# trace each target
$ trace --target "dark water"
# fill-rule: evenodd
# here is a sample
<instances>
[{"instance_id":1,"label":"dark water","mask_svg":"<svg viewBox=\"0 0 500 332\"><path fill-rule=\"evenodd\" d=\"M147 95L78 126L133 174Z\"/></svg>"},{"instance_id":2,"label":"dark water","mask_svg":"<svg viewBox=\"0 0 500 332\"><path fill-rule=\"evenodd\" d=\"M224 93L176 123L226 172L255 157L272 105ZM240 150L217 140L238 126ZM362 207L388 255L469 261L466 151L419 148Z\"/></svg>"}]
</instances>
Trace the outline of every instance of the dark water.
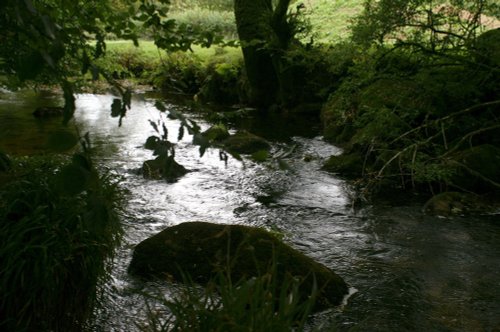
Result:
<instances>
[{"instance_id":1,"label":"dark water","mask_svg":"<svg viewBox=\"0 0 500 332\"><path fill-rule=\"evenodd\" d=\"M127 275L126 269L131 257L133 245L168 226L194 220L262 226L282 232L291 245L338 272L356 291L345 306L317 314L312 318L311 328L329 331L500 331L500 215L447 219L423 216L418 203L391 204L391 199L360 210L352 210L349 199L349 186L342 180L320 170L321 163L330 155L340 153L339 149L312 135L315 131L306 119L281 119L275 127L271 121L257 123L261 129L266 125L269 130L260 133L273 141L273 154L293 150L284 161L288 167L283 169L273 162L258 164L248 160L241 162L231 159L227 165L219 160L217 151L209 151L202 159L188 137L177 144L177 160L192 171L174 184L145 180L133 172L146 159L151 158L150 152L142 148L145 138L154 133L147 120L159 118L152 99L141 97L134 100L132 109L120 127L109 115L112 96L92 95L78 95L75 122L81 132L90 131L102 162L124 176L123 183L131 191L125 223L126 234L112 267L112 279L104 288L105 293L104 306L93 325L94 331L137 331L136 323L144 320L146 310L143 298L135 293L137 289L147 290L157 285L144 285ZM0 148L11 152L26 153L32 149L41 150L44 135L58 126L59 121L37 122L29 114L31 108L39 103L57 103L57 99L5 93L0 93ZM171 120L167 122L173 141L177 134L178 124ZM204 128L209 127L202 119L198 119ZM170 104L169 107L181 108L186 107Z\"/></svg>"}]
</instances>

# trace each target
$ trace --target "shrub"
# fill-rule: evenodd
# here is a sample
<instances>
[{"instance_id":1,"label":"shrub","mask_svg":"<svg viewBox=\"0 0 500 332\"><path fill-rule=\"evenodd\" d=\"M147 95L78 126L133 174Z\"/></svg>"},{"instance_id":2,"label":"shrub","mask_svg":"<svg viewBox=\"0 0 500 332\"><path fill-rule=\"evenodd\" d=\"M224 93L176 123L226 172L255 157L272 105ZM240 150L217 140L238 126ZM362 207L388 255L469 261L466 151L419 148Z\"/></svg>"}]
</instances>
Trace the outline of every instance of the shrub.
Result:
<instances>
[{"instance_id":1,"label":"shrub","mask_svg":"<svg viewBox=\"0 0 500 332\"><path fill-rule=\"evenodd\" d=\"M192 31L203 31L203 33L211 33L215 35L222 35L226 39L237 39L236 25L233 11L217 11L205 8L195 7L172 13L171 12L169 17L175 20L180 25L189 26Z\"/></svg>"},{"instance_id":2,"label":"shrub","mask_svg":"<svg viewBox=\"0 0 500 332\"><path fill-rule=\"evenodd\" d=\"M215 62L208 65L206 76L200 90L199 95L203 100L226 104L234 104L239 102L240 98L238 86L241 73L241 67L230 63L219 63Z\"/></svg>"},{"instance_id":3,"label":"shrub","mask_svg":"<svg viewBox=\"0 0 500 332\"><path fill-rule=\"evenodd\" d=\"M160 87L164 90L172 90L176 92L181 92L194 94L198 92L204 77L203 65L200 59L191 53L178 52L174 52L167 55L163 60L161 65L154 74L153 84L158 87Z\"/></svg>"},{"instance_id":4,"label":"shrub","mask_svg":"<svg viewBox=\"0 0 500 332\"><path fill-rule=\"evenodd\" d=\"M114 79L134 78L139 79L148 79L148 74L153 71L155 67L159 65L159 61L147 54L139 48L128 46L130 47L115 48L107 51L105 56L96 62L101 68L112 75Z\"/></svg>"}]
</instances>

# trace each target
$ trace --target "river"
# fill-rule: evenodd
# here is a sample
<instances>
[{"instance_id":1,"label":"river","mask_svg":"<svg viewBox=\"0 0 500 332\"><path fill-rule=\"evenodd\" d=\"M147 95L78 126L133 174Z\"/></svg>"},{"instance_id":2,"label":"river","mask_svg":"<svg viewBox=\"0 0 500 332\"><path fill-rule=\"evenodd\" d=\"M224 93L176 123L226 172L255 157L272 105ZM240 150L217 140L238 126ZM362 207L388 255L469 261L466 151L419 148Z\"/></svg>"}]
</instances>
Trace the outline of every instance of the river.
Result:
<instances>
[{"instance_id":1,"label":"river","mask_svg":"<svg viewBox=\"0 0 500 332\"><path fill-rule=\"evenodd\" d=\"M125 236L111 267L111 279L103 288L104 293L103 308L99 309L92 330L97 331L138 331L136 324L144 321L146 313L144 300L136 290L148 290L158 285L144 284L128 275L126 271L135 244L166 227L189 221L208 221L220 223L234 223L264 227L283 233L286 242L337 272L357 291L345 306L319 313L311 318L311 327L324 331L500 331L500 218L498 214L472 217L440 218L422 215L420 201L389 198L359 209L353 209L350 202L350 186L345 181L320 169L322 163L329 155L341 153L340 149L323 141L316 126L306 119L286 118L249 121L242 125L271 140L272 152L293 151L283 160L287 167L281 167L274 161L259 163L246 159L242 162L230 158L227 163L220 161L218 151L210 149L202 158L188 136L176 144L176 160L192 171L173 184L143 179L136 171L145 159L151 159L151 152L143 148L144 140L154 132L148 121L160 118L152 96L137 95L120 128L116 118L110 118L111 95L80 94L77 98L77 109L74 122L81 134L89 130L100 163L123 176L122 184L130 190L124 220ZM49 94L13 93L0 91L0 148L10 153L23 154L43 151L45 137L59 126L59 119L41 121L30 116L35 106L61 103L60 97ZM169 101L167 107L183 111L206 129L210 125L183 103ZM167 124L172 141L177 137L178 123L168 119Z\"/></svg>"}]
</instances>

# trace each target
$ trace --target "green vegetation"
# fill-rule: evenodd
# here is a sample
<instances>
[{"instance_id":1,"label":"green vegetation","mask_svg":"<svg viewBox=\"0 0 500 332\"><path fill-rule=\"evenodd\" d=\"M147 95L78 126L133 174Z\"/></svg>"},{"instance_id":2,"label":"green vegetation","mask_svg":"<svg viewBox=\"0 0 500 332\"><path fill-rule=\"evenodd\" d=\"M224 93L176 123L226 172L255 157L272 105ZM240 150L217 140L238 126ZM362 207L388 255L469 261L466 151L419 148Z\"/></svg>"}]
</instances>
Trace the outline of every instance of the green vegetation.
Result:
<instances>
[{"instance_id":1,"label":"green vegetation","mask_svg":"<svg viewBox=\"0 0 500 332\"><path fill-rule=\"evenodd\" d=\"M352 178L360 193L366 196L391 188L436 194L450 190L480 194L499 192L500 126L498 118L500 82L500 8L494 0L462 0L442 1L420 0L398 1L391 0L343 1L311 0L302 2L286 0L272 1L152 1L148 0L60 1L5 0L0 3L0 77L2 84L15 89L33 83L60 84L64 99L64 124L70 120L75 109L74 86L102 80L118 89L122 98L113 100L112 116L123 118L131 104L131 87L125 88L122 80L155 86L165 91L194 94L197 101L256 106L268 112L276 111L321 113L325 138L344 147L344 155L332 157L324 168ZM112 177L98 173L87 153L85 142L83 152L66 161L54 157L13 160L0 153L0 257L2 261L0 312L3 330L72 330L81 328L96 298L95 289L104 274L105 259L109 257L120 232L117 213L120 192ZM275 316L273 301L261 302L269 293L281 302L284 298L264 277L234 285L220 277L220 298L209 291L200 297L187 293L179 300L166 304L175 313L165 328L182 330L213 327L241 328L237 324L284 322L285 327L298 320L298 330L307 314L307 303ZM167 162L173 162L175 151L163 132L157 131L159 145L154 147L162 176ZM169 115L182 121L182 130L193 133L203 155L209 140L199 133L199 127L173 112ZM65 151L76 139L59 135L51 145ZM474 210L453 193L446 206ZM238 30L241 48L233 47ZM250 305L255 315L245 312ZM159 321L152 317L153 329ZM157 110L166 112L160 102Z\"/></svg>"},{"instance_id":2,"label":"green vegetation","mask_svg":"<svg viewBox=\"0 0 500 332\"><path fill-rule=\"evenodd\" d=\"M299 301L298 290L298 282L292 278L288 278L278 287L274 278L269 277L274 273L270 273L264 276L234 283L221 272L204 290L194 284L182 289L173 299L167 298L162 294L148 295L152 298L146 327L141 325L141 330L151 332L170 331L174 332L187 331L201 332L208 331L220 332L227 331L279 331L283 332L294 331L303 331L315 301L314 294L304 301ZM160 310L157 303L161 305Z\"/></svg>"},{"instance_id":3,"label":"green vegetation","mask_svg":"<svg viewBox=\"0 0 500 332\"><path fill-rule=\"evenodd\" d=\"M319 43L331 44L339 42L348 38L351 34L350 27L354 19L362 12L364 0L305 0L301 1L304 5L305 16L310 25L310 33L313 38L314 42ZM309 42L306 37L305 42Z\"/></svg>"},{"instance_id":4,"label":"green vegetation","mask_svg":"<svg viewBox=\"0 0 500 332\"><path fill-rule=\"evenodd\" d=\"M362 193L369 194L391 187L435 193L450 190L484 193L496 191L500 188L497 176L491 173L488 165L497 165L499 154L495 148L483 148L485 143L499 147L498 136L494 134L500 127L495 111L500 103L498 96L500 85L499 49L495 46L500 35L498 29L485 32L485 27L481 25L488 2L463 2L460 7L435 6L432 1L414 1L396 6L387 0L376 3L369 2L353 29L355 46L348 75L325 104L322 114L326 138L345 146L345 155L334 157L325 165L326 169L356 178ZM483 161L482 166L471 161L477 157Z\"/></svg>"},{"instance_id":5,"label":"green vegetation","mask_svg":"<svg viewBox=\"0 0 500 332\"><path fill-rule=\"evenodd\" d=\"M0 172L0 230L0 258L2 262L0 282L1 297L0 302L0 329L7 331L80 331L99 300L96 290L98 284L107 280L106 261L112 256L115 246L120 239L121 227L118 216L122 193L114 176L105 173L99 174L85 154L75 154L71 160L65 157L50 156L13 158L11 170Z\"/></svg>"},{"instance_id":6,"label":"green vegetation","mask_svg":"<svg viewBox=\"0 0 500 332\"><path fill-rule=\"evenodd\" d=\"M180 288L180 293L170 299L157 296L165 307L158 316L150 309L149 331L290 331L295 329L302 331L309 314L341 303L348 290L344 281L332 271L284 243L273 234L261 228L238 225L227 225L204 222L187 222L170 227L143 241L135 247L133 257L128 272L146 279L163 279L166 274L169 280L187 283L187 288Z\"/></svg>"}]
</instances>

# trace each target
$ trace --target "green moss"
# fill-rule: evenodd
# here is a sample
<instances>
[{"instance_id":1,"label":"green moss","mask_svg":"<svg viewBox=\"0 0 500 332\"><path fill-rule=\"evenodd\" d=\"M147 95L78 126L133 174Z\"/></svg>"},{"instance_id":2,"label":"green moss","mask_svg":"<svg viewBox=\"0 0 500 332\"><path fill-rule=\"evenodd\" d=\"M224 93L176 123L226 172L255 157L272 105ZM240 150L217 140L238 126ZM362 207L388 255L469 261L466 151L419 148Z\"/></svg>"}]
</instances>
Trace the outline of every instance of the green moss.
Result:
<instances>
[{"instance_id":1,"label":"green moss","mask_svg":"<svg viewBox=\"0 0 500 332\"><path fill-rule=\"evenodd\" d=\"M159 156L156 159L144 161L142 168L142 173L144 178L155 179L163 179L169 182L175 182L179 178L186 174L188 171L185 167L177 163L172 156L167 157L163 156Z\"/></svg>"},{"instance_id":2,"label":"green moss","mask_svg":"<svg viewBox=\"0 0 500 332\"><path fill-rule=\"evenodd\" d=\"M210 142L214 141L218 142L223 140L229 138L230 135L226 127L222 124L218 124L212 126L202 133L202 135L206 137L206 139L210 141Z\"/></svg>"},{"instance_id":3,"label":"green moss","mask_svg":"<svg viewBox=\"0 0 500 332\"><path fill-rule=\"evenodd\" d=\"M364 160L360 154L356 152L351 152L353 153L332 156L327 160L323 166L323 169L327 171L340 174L344 176L351 177L360 177L362 173Z\"/></svg>"},{"instance_id":4,"label":"green moss","mask_svg":"<svg viewBox=\"0 0 500 332\"><path fill-rule=\"evenodd\" d=\"M268 142L262 138L246 131L240 131L223 141L224 147L228 150L234 153L243 154L251 154L257 152L261 150L269 150L270 146Z\"/></svg>"},{"instance_id":5,"label":"green moss","mask_svg":"<svg viewBox=\"0 0 500 332\"><path fill-rule=\"evenodd\" d=\"M347 286L341 278L329 269L280 241L270 233L260 228L237 225L225 225L201 222L189 222L168 228L154 236L142 242L136 246L129 271L133 274L145 277L155 277L184 281L186 276L199 283L206 283L213 279L219 272L228 273L234 282L244 279L265 275L275 267L276 271L277 285L288 275L301 279L300 296L307 298L311 293L315 281L318 287L318 296L317 307L322 308L339 304L347 291Z\"/></svg>"}]
</instances>

